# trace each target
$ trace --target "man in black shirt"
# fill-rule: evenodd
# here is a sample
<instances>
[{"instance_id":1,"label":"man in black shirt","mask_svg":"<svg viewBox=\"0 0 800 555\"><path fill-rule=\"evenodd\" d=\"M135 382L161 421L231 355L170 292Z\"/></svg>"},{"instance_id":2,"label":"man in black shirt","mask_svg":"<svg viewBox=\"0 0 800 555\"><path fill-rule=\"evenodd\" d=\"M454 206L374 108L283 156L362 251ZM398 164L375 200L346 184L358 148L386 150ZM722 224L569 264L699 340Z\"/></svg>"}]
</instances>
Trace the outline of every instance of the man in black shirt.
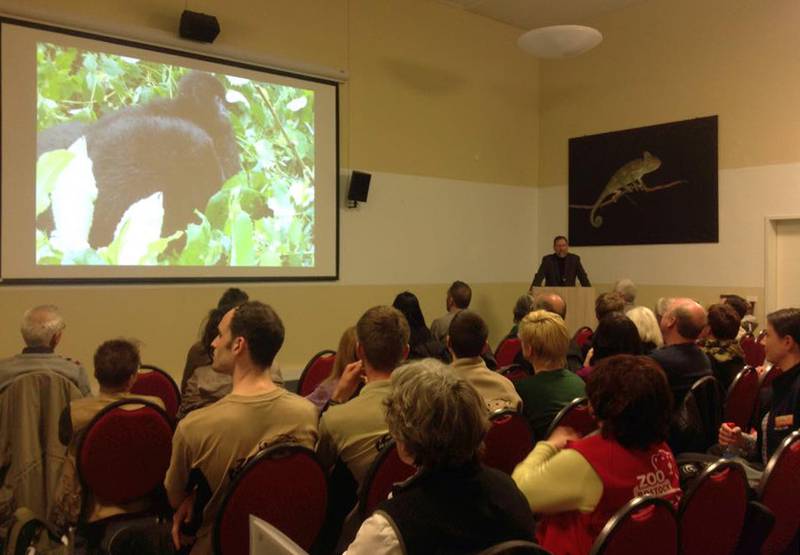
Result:
<instances>
[{"instance_id":1,"label":"man in black shirt","mask_svg":"<svg viewBox=\"0 0 800 555\"><path fill-rule=\"evenodd\" d=\"M592 286L578 256L568 252L569 246L565 236L557 236L553 242L554 254L544 256L531 284L531 288L540 286L544 280L545 286L575 286L576 277L584 287Z\"/></svg>"}]
</instances>

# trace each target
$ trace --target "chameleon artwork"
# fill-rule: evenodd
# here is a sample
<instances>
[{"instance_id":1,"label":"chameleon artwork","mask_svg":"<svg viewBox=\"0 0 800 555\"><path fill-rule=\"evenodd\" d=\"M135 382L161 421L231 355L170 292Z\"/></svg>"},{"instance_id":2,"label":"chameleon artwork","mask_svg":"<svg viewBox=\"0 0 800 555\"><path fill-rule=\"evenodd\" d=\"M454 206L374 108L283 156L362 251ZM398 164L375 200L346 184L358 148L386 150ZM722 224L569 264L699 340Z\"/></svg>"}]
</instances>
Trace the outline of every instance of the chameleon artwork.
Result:
<instances>
[{"instance_id":1,"label":"chameleon artwork","mask_svg":"<svg viewBox=\"0 0 800 555\"><path fill-rule=\"evenodd\" d=\"M603 224L603 218L596 214L599 208L607 204L615 202L624 194L636 191L644 191L649 190L642 180L643 176L658 169L662 163L660 159L644 150L642 157L627 162L614 173L591 208L590 221L593 227L598 228Z\"/></svg>"}]
</instances>

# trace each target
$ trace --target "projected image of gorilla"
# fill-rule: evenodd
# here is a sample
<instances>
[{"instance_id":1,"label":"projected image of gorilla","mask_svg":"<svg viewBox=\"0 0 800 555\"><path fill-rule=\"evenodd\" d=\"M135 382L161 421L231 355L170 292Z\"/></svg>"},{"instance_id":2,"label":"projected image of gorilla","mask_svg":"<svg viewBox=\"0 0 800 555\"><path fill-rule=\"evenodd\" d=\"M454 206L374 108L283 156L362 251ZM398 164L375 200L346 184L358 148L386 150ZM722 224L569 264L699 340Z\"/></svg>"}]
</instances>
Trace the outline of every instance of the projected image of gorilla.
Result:
<instances>
[{"instance_id":1,"label":"projected image of gorilla","mask_svg":"<svg viewBox=\"0 0 800 555\"><path fill-rule=\"evenodd\" d=\"M313 92L107 54L40 44L38 74L37 252L37 264L314 266L314 143Z\"/></svg>"}]
</instances>

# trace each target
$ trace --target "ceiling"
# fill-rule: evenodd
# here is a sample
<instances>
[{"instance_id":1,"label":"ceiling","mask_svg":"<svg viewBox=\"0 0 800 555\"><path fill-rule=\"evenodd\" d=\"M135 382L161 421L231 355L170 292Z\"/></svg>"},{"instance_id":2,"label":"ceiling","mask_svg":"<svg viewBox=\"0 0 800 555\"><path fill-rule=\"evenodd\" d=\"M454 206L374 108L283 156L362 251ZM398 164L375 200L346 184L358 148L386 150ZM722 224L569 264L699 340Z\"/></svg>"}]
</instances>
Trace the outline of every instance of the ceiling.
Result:
<instances>
[{"instance_id":1,"label":"ceiling","mask_svg":"<svg viewBox=\"0 0 800 555\"><path fill-rule=\"evenodd\" d=\"M526 30L549 25L564 24L579 24L596 15L620 9L646 0L439 0L440 2Z\"/></svg>"}]
</instances>

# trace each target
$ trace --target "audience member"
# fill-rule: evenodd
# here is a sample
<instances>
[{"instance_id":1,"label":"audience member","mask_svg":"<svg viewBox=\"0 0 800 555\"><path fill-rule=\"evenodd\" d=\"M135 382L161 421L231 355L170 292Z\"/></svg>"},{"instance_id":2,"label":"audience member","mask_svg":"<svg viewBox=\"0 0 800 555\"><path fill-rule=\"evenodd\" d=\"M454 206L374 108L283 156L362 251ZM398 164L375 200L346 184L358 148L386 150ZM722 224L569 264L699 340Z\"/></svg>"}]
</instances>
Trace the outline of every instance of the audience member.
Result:
<instances>
[{"instance_id":1,"label":"audience member","mask_svg":"<svg viewBox=\"0 0 800 555\"><path fill-rule=\"evenodd\" d=\"M248 301L249 297L247 293L238 288L229 288L221 296L216 307L210 310L201 327L201 338L191 346L187 354L186 361L181 381L181 392L184 393L188 381L195 369L204 366L210 366L212 361L212 355L209 349L210 344L216 336L218 323L221 318L218 313L224 315L227 311ZM208 326L212 318L217 318L216 324Z\"/></svg>"},{"instance_id":2,"label":"audience member","mask_svg":"<svg viewBox=\"0 0 800 555\"><path fill-rule=\"evenodd\" d=\"M681 407L686 394L694 383L701 378L711 374L711 365L709 359L696 343L707 322L706 311L696 302L687 298L677 298L672 300L661 319L660 326L665 346L652 352L649 356L656 360L665 372L674 396L675 410Z\"/></svg>"},{"instance_id":3,"label":"audience member","mask_svg":"<svg viewBox=\"0 0 800 555\"><path fill-rule=\"evenodd\" d=\"M560 295L553 293L539 293L535 295L531 311L544 310L557 314L566 322L567 308L566 302ZM582 351L581 346L577 344L575 337L571 337L566 357L567 361L567 366L571 371L576 372L583 366L585 356ZM523 364L524 357L520 355L521 360L514 360L525 368L528 364L526 360ZM533 369L529 368L529 372L533 373Z\"/></svg>"},{"instance_id":4,"label":"audience member","mask_svg":"<svg viewBox=\"0 0 800 555\"><path fill-rule=\"evenodd\" d=\"M339 458L346 466L360 487L369 468L378 452L377 441L387 433L383 410L383 401L389 393L391 372L407 357L410 332L407 321L399 310L386 306L376 306L366 311L356 324L358 361L346 366L329 402L329 408L324 412L320 421L320 436L317 451L321 463L326 470L331 471ZM367 382L357 397L350 399L363 380Z\"/></svg>"},{"instance_id":5,"label":"audience member","mask_svg":"<svg viewBox=\"0 0 800 555\"><path fill-rule=\"evenodd\" d=\"M340 339L331 372L306 398L313 403L321 412L328 403L339 381L346 366L358 360L358 356L356 350L357 339L355 326L351 326L345 330Z\"/></svg>"},{"instance_id":6,"label":"audience member","mask_svg":"<svg viewBox=\"0 0 800 555\"><path fill-rule=\"evenodd\" d=\"M594 366L603 359L620 354L638 355L642 354L641 341L638 330L633 322L621 312L612 312L603 317L593 335L593 346L589 353L585 367L578 372L579 376L585 379L590 375Z\"/></svg>"},{"instance_id":7,"label":"audience member","mask_svg":"<svg viewBox=\"0 0 800 555\"><path fill-rule=\"evenodd\" d=\"M173 520L173 539L177 548L182 543L188 543L192 540L178 531L202 505L202 520L192 552L196 554L211 553L211 529L225 491L238 472L253 455L274 444L290 441L312 448L316 441L318 412L312 403L274 384L268 371L284 341L284 328L280 318L271 307L257 301L249 301L228 311L220 322L218 336L212 341L214 370L232 375L232 392L214 404L192 412L179 423L173 439L172 459L165 480L165 486L170 503L176 510ZM209 500L201 499L204 491L210 493Z\"/></svg>"},{"instance_id":8,"label":"audience member","mask_svg":"<svg viewBox=\"0 0 800 555\"><path fill-rule=\"evenodd\" d=\"M107 406L117 401L129 399L142 399L164 409L163 401L156 397L130 394L130 390L137 378L137 373L140 366L140 354L137 345L127 340L117 339L107 341L100 345L94 355L94 374L99 384L99 395L74 400L62 413L59 424L59 437L63 445L68 446L67 457L57 488L55 505L49 519L60 530L76 525L81 512L82 490L77 474L76 464L78 443L90 422ZM113 505L94 498L90 491L87 500L87 522L93 522L119 514L140 512L148 507L149 499L140 499L121 505ZM137 408L142 405L123 405L125 409Z\"/></svg>"},{"instance_id":9,"label":"audience member","mask_svg":"<svg viewBox=\"0 0 800 555\"><path fill-rule=\"evenodd\" d=\"M745 324L748 319L752 322L754 322L753 316L749 314L750 310L750 306L747 300L738 295L725 295L722 302L732 307L738 315L740 320L740 326L736 338L738 340L747 333L747 329L745 329ZM755 329L756 325L751 328Z\"/></svg>"},{"instance_id":10,"label":"audience member","mask_svg":"<svg viewBox=\"0 0 800 555\"><path fill-rule=\"evenodd\" d=\"M721 426L719 434L719 443L724 447L732 445L744 452L748 457L765 465L786 436L800 427L800 308L787 308L770 313L767 317L767 332L764 341L767 357L776 366L782 369L782 373L772 382L767 401L761 408L759 423L754 434L746 434L738 427L729 427L726 423Z\"/></svg>"},{"instance_id":11,"label":"audience member","mask_svg":"<svg viewBox=\"0 0 800 555\"><path fill-rule=\"evenodd\" d=\"M392 306L400 311L406 318L410 331L408 359L419 359L431 357L436 358L445 362L450 362L450 356L444 343L433 337L431 331L427 328L423 314L417 298L412 292L404 291L396 296Z\"/></svg>"},{"instance_id":12,"label":"audience member","mask_svg":"<svg viewBox=\"0 0 800 555\"><path fill-rule=\"evenodd\" d=\"M506 337L506 339L517 338L518 326L521 319L526 315L533 310L533 300L532 296L528 294L525 294L518 297L513 309L513 325Z\"/></svg>"},{"instance_id":13,"label":"audience member","mask_svg":"<svg viewBox=\"0 0 800 555\"><path fill-rule=\"evenodd\" d=\"M533 537L534 518L524 498L508 476L479 464L479 449L489 424L478 393L464 380L457 377L438 361L429 359L411 363L395 372L391 378L392 389L385 401L386 419L389 431L396 442L400 459L418 469L411 479L395 486L392 497L382 503L364 523L346 553L350 555L371 555L375 553L472 553L507 540L529 540ZM451 327L466 313L461 313L454 320Z\"/></svg>"},{"instance_id":14,"label":"audience member","mask_svg":"<svg viewBox=\"0 0 800 555\"><path fill-rule=\"evenodd\" d=\"M676 461L666 442L671 412L671 394L663 373L653 361L643 356L619 355L602 360L589 378L587 389L590 404L600 427L600 432L581 439L571 428L558 427L546 441L540 441L524 461L517 466L512 477L527 499L533 512L544 515L537 529L537 538L542 546L553 553L588 553L594 541L608 520L632 498L645 495L664 497L676 505L681 495Z\"/></svg>"},{"instance_id":15,"label":"audience member","mask_svg":"<svg viewBox=\"0 0 800 555\"><path fill-rule=\"evenodd\" d=\"M446 307L447 313L433 321L431 327L431 332L434 338L445 344L447 334L451 320L456 313L469 307L471 300L472 292L469 285L461 281L454 281L448 290L446 300Z\"/></svg>"},{"instance_id":16,"label":"audience member","mask_svg":"<svg viewBox=\"0 0 800 555\"><path fill-rule=\"evenodd\" d=\"M624 312L625 308L625 302L623 297L620 293L614 292L608 292L606 293L602 293L596 298L595 305L595 314L598 322L602 320L605 315L614 312Z\"/></svg>"},{"instance_id":17,"label":"audience member","mask_svg":"<svg viewBox=\"0 0 800 555\"><path fill-rule=\"evenodd\" d=\"M487 408L491 412L499 410L510 409L514 411L520 411L522 402L511 381L505 377L489 369L480 355L487 346L488 329L483 319L475 312L464 310L455 315L451 322L448 335L448 347L453 356L452 368L457 376L466 381L476 389L481 396Z\"/></svg>"},{"instance_id":18,"label":"audience member","mask_svg":"<svg viewBox=\"0 0 800 555\"><path fill-rule=\"evenodd\" d=\"M88 395L90 391L87 372L78 362L55 354L55 350L62 338L66 323L55 305L41 305L30 309L24 313L21 325L21 333L26 346L22 349L22 353L0 361L0 392L14 379L20 375L34 371L49 370L64 376L75 384L83 395Z\"/></svg>"},{"instance_id":19,"label":"audience member","mask_svg":"<svg viewBox=\"0 0 800 555\"><path fill-rule=\"evenodd\" d=\"M521 320L519 334L523 354L535 370L535 374L514 384L523 402L523 411L529 422L536 438L543 438L552 420L561 409L574 399L585 394L585 386L583 380L566 368L566 355L569 344L569 336L563 320L559 315L543 310L539 310L530 313Z\"/></svg>"},{"instance_id":20,"label":"audience member","mask_svg":"<svg viewBox=\"0 0 800 555\"><path fill-rule=\"evenodd\" d=\"M652 310L643 306L637 306L626 312L626 316L634 323L638 330L642 345L642 354L649 354L654 350L663 346L663 340L659 324Z\"/></svg>"},{"instance_id":21,"label":"audience member","mask_svg":"<svg viewBox=\"0 0 800 555\"><path fill-rule=\"evenodd\" d=\"M623 297L624 303L624 311L626 312L633 308L634 308L637 291L635 284L630 278L623 278L616 282L613 290L618 293Z\"/></svg>"},{"instance_id":22,"label":"audience member","mask_svg":"<svg viewBox=\"0 0 800 555\"><path fill-rule=\"evenodd\" d=\"M659 327L663 316L674 299L670 297L660 297L657 301L654 307L654 314L659 325Z\"/></svg>"},{"instance_id":23,"label":"audience member","mask_svg":"<svg viewBox=\"0 0 800 555\"><path fill-rule=\"evenodd\" d=\"M698 343L709 358L713 374L718 380L724 391L727 391L737 374L741 371L745 364L744 353L739 343L736 339L740 324L740 317L730 304L719 303L709 306L708 311L706 332L706 337Z\"/></svg>"}]
</instances>

